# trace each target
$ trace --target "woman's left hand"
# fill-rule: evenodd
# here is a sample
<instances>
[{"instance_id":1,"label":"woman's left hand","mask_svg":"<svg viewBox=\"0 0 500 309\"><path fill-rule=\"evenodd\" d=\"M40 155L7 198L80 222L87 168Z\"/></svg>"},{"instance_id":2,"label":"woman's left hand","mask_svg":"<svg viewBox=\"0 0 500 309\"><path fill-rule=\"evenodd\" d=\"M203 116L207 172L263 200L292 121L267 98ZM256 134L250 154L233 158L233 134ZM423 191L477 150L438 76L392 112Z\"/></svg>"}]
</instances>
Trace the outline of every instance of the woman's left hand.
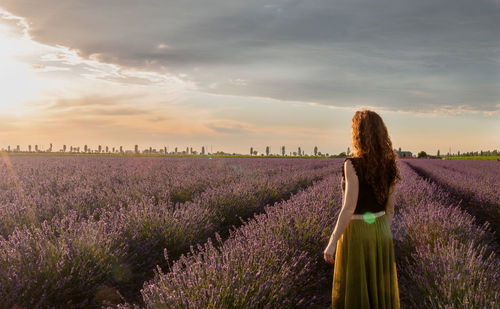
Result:
<instances>
[{"instance_id":1,"label":"woman's left hand","mask_svg":"<svg viewBox=\"0 0 500 309\"><path fill-rule=\"evenodd\" d=\"M334 245L329 244L324 251L324 258L327 263L334 264L334 255L336 250L336 246Z\"/></svg>"}]
</instances>

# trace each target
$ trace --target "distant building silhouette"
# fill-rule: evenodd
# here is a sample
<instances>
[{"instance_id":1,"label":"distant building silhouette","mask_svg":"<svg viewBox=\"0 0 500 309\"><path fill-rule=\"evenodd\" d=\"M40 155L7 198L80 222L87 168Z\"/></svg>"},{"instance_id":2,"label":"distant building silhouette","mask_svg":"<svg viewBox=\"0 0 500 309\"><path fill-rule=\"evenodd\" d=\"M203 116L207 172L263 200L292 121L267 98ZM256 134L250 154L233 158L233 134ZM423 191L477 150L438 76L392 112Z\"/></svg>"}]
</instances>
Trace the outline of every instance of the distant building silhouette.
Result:
<instances>
[{"instance_id":1,"label":"distant building silhouette","mask_svg":"<svg viewBox=\"0 0 500 309\"><path fill-rule=\"evenodd\" d=\"M405 158L410 157L410 158L412 157L412 153L409 151L401 151L401 148L398 149L400 150L395 150L394 148L394 150L398 156L398 157L402 157Z\"/></svg>"}]
</instances>

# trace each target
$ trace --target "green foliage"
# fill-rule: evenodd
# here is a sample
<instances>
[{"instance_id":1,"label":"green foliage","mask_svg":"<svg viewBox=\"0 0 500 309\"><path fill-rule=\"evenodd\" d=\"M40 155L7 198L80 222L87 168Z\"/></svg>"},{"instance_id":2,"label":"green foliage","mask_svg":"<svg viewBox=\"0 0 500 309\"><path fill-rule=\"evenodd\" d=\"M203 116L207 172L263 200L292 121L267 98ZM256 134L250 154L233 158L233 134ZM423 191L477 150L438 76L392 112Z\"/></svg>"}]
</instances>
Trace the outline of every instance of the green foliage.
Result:
<instances>
[{"instance_id":1,"label":"green foliage","mask_svg":"<svg viewBox=\"0 0 500 309\"><path fill-rule=\"evenodd\" d=\"M426 158L427 156L426 152L424 151L420 151L417 156L417 158Z\"/></svg>"},{"instance_id":2,"label":"green foliage","mask_svg":"<svg viewBox=\"0 0 500 309\"><path fill-rule=\"evenodd\" d=\"M452 156L454 157L449 156L451 157L446 157L446 159L455 160L485 160L500 161L500 156Z\"/></svg>"}]
</instances>

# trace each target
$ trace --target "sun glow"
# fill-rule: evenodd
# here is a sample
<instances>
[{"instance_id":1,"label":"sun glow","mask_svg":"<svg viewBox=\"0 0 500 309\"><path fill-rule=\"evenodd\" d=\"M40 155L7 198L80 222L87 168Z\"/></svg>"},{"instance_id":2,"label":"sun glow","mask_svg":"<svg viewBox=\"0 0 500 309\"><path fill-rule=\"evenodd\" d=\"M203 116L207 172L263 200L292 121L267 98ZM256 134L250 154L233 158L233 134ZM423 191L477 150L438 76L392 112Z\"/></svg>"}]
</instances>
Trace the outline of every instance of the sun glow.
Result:
<instances>
[{"instance_id":1,"label":"sun glow","mask_svg":"<svg viewBox=\"0 0 500 309\"><path fill-rule=\"evenodd\" d=\"M36 97L38 91L43 89L47 85L47 81L45 81L35 73L34 68L31 64L20 61L23 57L29 56L28 52L34 49L29 39L24 37L15 37L10 31L9 27L1 23L0 19L0 108L2 108L2 112L19 112L21 108L20 104L32 98Z\"/></svg>"}]
</instances>

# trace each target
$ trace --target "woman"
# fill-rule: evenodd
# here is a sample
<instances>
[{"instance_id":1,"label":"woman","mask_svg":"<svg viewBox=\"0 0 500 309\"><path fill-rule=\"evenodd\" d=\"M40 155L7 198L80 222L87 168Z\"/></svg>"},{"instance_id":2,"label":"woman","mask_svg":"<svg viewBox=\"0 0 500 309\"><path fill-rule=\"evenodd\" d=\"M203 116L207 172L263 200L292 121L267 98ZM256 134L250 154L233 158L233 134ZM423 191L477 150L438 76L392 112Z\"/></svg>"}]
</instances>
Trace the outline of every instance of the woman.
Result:
<instances>
[{"instance_id":1,"label":"woman","mask_svg":"<svg viewBox=\"0 0 500 309\"><path fill-rule=\"evenodd\" d=\"M324 260L334 265L332 296L332 308L400 308L399 295L393 240L390 227L394 213L394 186L400 179L396 158L385 124L379 115L372 111L364 109L356 112L352 120L352 135L353 157L344 160L342 186L344 192L343 203L336 225L324 253ZM333 257L336 251L335 262Z\"/></svg>"}]
</instances>

